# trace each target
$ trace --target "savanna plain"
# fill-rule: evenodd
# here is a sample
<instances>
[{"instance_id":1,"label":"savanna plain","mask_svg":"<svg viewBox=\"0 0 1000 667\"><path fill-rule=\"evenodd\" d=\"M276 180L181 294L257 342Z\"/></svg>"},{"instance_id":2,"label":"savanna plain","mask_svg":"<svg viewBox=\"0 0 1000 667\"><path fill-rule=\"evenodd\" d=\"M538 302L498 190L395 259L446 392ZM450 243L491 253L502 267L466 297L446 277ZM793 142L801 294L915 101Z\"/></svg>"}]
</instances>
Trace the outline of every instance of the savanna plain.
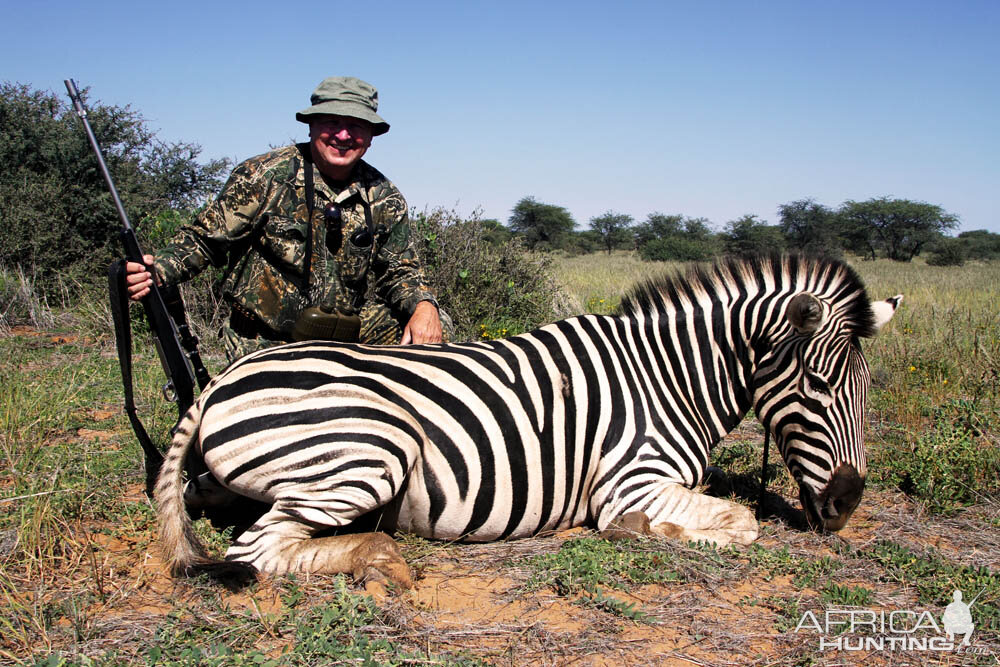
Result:
<instances>
[{"instance_id":1,"label":"savanna plain","mask_svg":"<svg viewBox=\"0 0 1000 667\"><path fill-rule=\"evenodd\" d=\"M271 577L235 594L204 580L173 580L166 572L155 541L154 507L144 494L141 452L121 407L122 390L108 311L99 298L71 310L36 308L28 324L2 327L0 343L0 665L78 665L576 664L585 665L1000 665L1000 263L969 263L961 267L930 267L918 259L911 263L851 260L874 299L905 294L900 311L878 338L863 342L873 377L867 423L870 480L861 506L846 528L833 536L807 531L793 483L775 451L771 453L759 541L748 547L720 549L662 539L607 543L585 528L498 544L468 545L397 536L417 579L413 591L395 591L334 576ZM553 271L576 312L610 313L631 284L678 266L641 261L629 253L554 258ZM901 648L863 641L885 633L877 627L816 626L857 613L895 617L914 638L936 636L923 611L938 623L955 590L963 591L976 626L969 646L959 649ZM713 463L728 474L728 482L710 490L756 508L763 443L762 428L750 416L714 450ZM162 374L148 335L138 334L135 366L138 410L163 448L177 414L159 395ZM196 524L202 539L221 554L229 538L202 520ZM209 371L220 371L224 359L210 341L206 349ZM4 275L10 293L18 276Z\"/></svg>"}]
</instances>

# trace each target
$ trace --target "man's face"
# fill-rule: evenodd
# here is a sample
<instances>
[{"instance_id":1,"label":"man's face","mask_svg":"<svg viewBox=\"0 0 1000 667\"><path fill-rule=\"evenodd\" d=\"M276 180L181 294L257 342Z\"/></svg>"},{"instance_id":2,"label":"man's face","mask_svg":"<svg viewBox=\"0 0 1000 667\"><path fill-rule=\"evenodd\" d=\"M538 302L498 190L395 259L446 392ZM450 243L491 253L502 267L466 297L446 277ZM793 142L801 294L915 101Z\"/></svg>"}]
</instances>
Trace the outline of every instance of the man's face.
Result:
<instances>
[{"instance_id":1,"label":"man's face","mask_svg":"<svg viewBox=\"0 0 1000 667\"><path fill-rule=\"evenodd\" d=\"M347 116L323 115L309 121L313 161L322 173L335 180L344 180L349 176L355 164L366 152L372 141L372 127L367 121Z\"/></svg>"}]
</instances>

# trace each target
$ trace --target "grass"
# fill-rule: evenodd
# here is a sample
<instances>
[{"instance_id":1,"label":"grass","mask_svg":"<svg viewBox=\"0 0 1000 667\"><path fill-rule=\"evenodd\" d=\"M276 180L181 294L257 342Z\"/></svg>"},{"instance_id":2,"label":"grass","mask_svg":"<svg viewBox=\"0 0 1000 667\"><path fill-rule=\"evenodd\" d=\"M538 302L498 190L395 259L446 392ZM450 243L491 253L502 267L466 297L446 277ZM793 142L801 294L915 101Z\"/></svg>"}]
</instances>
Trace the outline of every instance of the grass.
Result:
<instances>
[{"instance_id":1,"label":"grass","mask_svg":"<svg viewBox=\"0 0 1000 667\"><path fill-rule=\"evenodd\" d=\"M399 540L419 579L416 593L373 598L341 577L275 578L236 596L200 581L172 582L156 558L153 507L142 494L142 454L121 411L120 377L100 298L68 312L50 308L16 284L17 314L0 331L0 665L98 665L518 664L601 657L622 662L684 661L705 664L829 664L832 659L793 631L802 612L842 605L876 609L921 608L939 615L956 588L976 599L976 643L1000 655L1000 531L997 372L1000 301L1000 265L945 268L878 262L855 263L874 296L906 295L900 313L879 338L864 343L874 377L869 414L870 487L858 516L842 536L818 536L794 526L795 488L774 451L768 471L769 506L788 505L764 521L760 540L749 548L720 550L660 540L608 544L589 531L490 545L441 544L409 536ZM611 312L629 285L671 267L603 254L555 260L556 276L584 311ZM749 419L713 452L713 463L727 470L734 499L753 504L759 490L761 427ZM162 373L148 340L139 336L135 364L138 410L161 447L177 414L158 396ZM466 608L443 594L463 578L475 580ZM227 539L200 521L197 529L218 550ZM223 358L205 332L210 370L217 371ZM13 327L32 321L34 330ZM559 623L545 615L564 613Z\"/></svg>"},{"instance_id":2,"label":"grass","mask_svg":"<svg viewBox=\"0 0 1000 667\"><path fill-rule=\"evenodd\" d=\"M559 256L554 263L555 274L559 282L576 303L581 304L587 313L606 314L612 312L631 286L659 275L664 271L681 269L684 264L671 262L645 262L634 253L616 251L609 255L603 252L569 257Z\"/></svg>"}]
</instances>

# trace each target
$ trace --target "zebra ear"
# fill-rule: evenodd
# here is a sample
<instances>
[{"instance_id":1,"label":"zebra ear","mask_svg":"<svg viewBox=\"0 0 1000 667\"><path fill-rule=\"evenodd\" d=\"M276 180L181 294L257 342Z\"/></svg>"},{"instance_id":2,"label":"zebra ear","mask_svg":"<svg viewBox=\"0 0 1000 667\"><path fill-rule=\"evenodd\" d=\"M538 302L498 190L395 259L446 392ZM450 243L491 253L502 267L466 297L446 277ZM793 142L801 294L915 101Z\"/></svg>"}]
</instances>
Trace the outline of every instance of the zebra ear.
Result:
<instances>
[{"instance_id":1,"label":"zebra ear","mask_svg":"<svg viewBox=\"0 0 1000 667\"><path fill-rule=\"evenodd\" d=\"M804 292L794 296L790 301L786 309L786 316L790 324L800 335L811 335L817 331L822 321L823 311L822 304L814 295Z\"/></svg>"},{"instance_id":2,"label":"zebra ear","mask_svg":"<svg viewBox=\"0 0 1000 667\"><path fill-rule=\"evenodd\" d=\"M876 335L881 329L894 315L904 295L900 294L882 301L872 302L871 305L875 320L874 325Z\"/></svg>"}]
</instances>

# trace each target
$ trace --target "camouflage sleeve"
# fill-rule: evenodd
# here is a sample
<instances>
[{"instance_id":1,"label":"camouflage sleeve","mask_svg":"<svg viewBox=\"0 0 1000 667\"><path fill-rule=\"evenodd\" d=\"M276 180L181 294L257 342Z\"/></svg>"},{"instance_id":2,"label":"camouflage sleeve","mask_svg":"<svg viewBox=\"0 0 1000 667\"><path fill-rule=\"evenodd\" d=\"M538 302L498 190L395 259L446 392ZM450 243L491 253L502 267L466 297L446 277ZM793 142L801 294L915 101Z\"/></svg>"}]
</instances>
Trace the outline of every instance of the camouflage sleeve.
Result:
<instances>
[{"instance_id":1,"label":"camouflage sleeve","mask_svg":"<svg viewBox=\"0 0 1000 667\"><path fill-rule=\"evenodd\" d=\"M156 253L155 264L156 270L165 284L175 284L188 280L202 271L209 265L220 267L227 264L229 247L251 235L258 214L269 197L272 188L271 180L255 160L248 160L236 168L214 202L198 215L192 223L181 227L171 243Z\"/></svg>"},{"instance_id":2,"label":"camouflage sleeve","mask_svg":"<svg viewBox=\"0 0 1000 667\"><path fill-rule=\"evenodd\" d=\"M412 227L408 217L406 202L400 193L393 187L390 195L377 203L379 223L388 229L387 239L378 252L375 264L375 292L392 307L402 312L412 314L419 302L429 301L438 306L436 296L428 284L417 255Z\"/></svg>"}]
</instances>

